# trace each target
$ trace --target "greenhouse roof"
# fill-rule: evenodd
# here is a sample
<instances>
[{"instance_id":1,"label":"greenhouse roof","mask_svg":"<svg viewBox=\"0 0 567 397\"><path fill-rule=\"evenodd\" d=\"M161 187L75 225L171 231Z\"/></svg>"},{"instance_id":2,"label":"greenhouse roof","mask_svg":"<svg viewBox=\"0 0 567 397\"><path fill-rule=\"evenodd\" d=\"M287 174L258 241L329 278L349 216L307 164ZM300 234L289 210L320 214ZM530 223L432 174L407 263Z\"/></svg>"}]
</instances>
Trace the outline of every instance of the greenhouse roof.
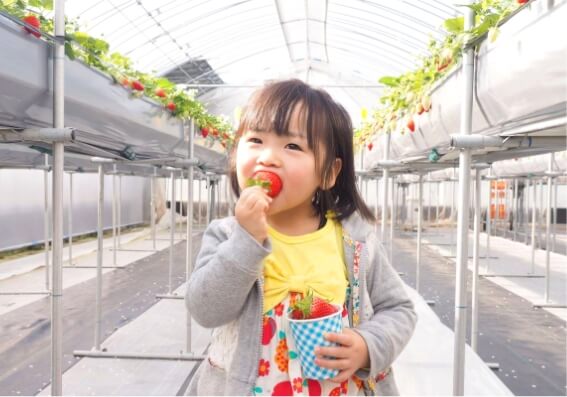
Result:
<instances>
[{"instance_id":1,"label":"greenhouse roof","mask_svg":"<svg viewBox=\"0 0 567 397\"><path fill-rule=\"evenodd\" d=\"M460 13L451 0L376 0L336 1L320 0L266 1L262 0L198 1L87 0L66 3L66 14L72 18L77 18L82 28L95 37L102 37L110 43L112 51L117 51L129 57L139 70L166 75L181 84L226 84L222 95L227 104L220 113L231 114L235 103L243 103L251 88L271 79L297 77L316 85L325 86L330 93L348 108L356 124L362 107L372 107L381 92L377 79L386 75L397 75L414 67L421 56L425 54L430 37L438 39L445 35L441 27L444 20ZM205 101L218 100L209 94ZM229 97L237 95L238 99L231 103ZM204 93L214 87L199 92Z\"/></svg>"}]
</instances>

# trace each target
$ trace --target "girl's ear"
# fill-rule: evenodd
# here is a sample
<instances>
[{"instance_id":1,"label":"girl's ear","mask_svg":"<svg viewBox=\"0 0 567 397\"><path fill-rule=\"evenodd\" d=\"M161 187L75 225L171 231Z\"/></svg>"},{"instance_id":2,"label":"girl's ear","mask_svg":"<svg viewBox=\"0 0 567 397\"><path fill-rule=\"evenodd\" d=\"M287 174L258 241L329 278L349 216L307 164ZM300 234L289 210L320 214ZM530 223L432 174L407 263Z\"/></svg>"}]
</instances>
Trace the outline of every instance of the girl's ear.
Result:
<instances>
[{"instance_id":1,"label":"girl's ear","mask_svg":"<svg viewBox=\"0 0 567 397\"><path fill-rule=\"evenodd\" d=\"M334 187L337 178L341 170L342 166L342 159L338 158L337 157L334 161L330 174L327 179L323 182L322 190L329 190Z\"/></svg>"}]
</instances>

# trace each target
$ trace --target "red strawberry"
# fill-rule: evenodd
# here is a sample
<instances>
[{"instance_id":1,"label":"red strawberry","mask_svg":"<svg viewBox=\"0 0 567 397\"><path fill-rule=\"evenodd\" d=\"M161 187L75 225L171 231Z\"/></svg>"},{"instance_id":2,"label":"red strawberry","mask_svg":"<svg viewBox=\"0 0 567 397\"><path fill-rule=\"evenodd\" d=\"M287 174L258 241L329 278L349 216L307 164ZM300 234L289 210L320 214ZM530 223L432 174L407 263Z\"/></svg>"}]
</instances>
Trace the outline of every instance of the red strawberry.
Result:
<instances>
[{"instance_id":1,"label":"red strawberry","mask_svg":"<svg viewBox=\"0 0 567 397\"><path fill-rule=\"evenodd\" d=\"M410 117L410 118L407 123L407 128L412 132L416 131L415 130L415 124L413 118Z\"/></svg>"},{"instance_id":2,"label":"red strawberry","mask_svg":"<svg viewBox=\"0 0 567 397\"><path fill-rule=\"evenodd\" d=\"M311 313L309 318L319 318L324 317L337 312L337 308L327 301L322 299L318 297L314 297L313 302L311 308Z\"/></svg>"},{"instance_id":3,"label":"red strawberry","mask_svg":"<svg viewBox=\"0 0 567 397\"><path fill-rule=\"evenodd\" d=\"M373 148L373 144L371 141L367 146L367 147L370 152Z\"/></svg>"},{"instance_id":4,"label":"red strawberry","mask_svg":"<svg viewBox=\"0 0 567 397\"><path fill-rule=\"evenodd\" d=\"M166 95L165 91L161 88L157 88L155 91L155 95L161 98L165 98L166 96Z\"/></svg>"},{"instance_id":5,"label":"red strawberry","mask_svg":"<svg viewBox=\"0 0 567 397\"><path fill-rule=\"evenodd\" d=\"M425 110L422 104L420 103L419 102L417 109L418 116L419 115L421 115Z\"/></svg>"},{"instance_id":6,"label":"red strawberry","mask_svg":"<svg viewBox=\"0 0 567 397\"><path fill-rule=\"evenodd\" d=\"M215 137L217 137L219 134L218 130L215 128L214 130L213 128L212 135Z\"/></svg>"},{"instance_id":7,"label":"red strawberry","mask_svg":"<svg viewBox=\"0 0 567 397\"><path fill-rule=\"evenodd\" d=\"M203 138L206 138L208 136L209 132L208 128L206 127L205 127L201 129L201 134Z\"/></svg>"},{"instance_id":8,"label":"red strawberry","mask_svg":"<svg viewBox=\"0 0 567 397\"><path fill-rule=\"evenodd\" d=\"M282 188L282 182L278 175L272 172L266 171L260 171L254 174L253 178L247 181L247 186L253 186L258 185L264 188L268 189L268 196L273 198L277 196L280 192Z\"/></svg>"},{"instance_id":9,"label":"red strawberry","mask_svg":"<svg viewBox=\"0 0 567 397\"><path fill-rule=\"evenodd\" d=\"M292 306L291 319L314 319L324 317L338 312L338 308L333 305L328 301L313 295L313 291L309 290L305 297L298 301Z\"/></svg>"},{"instance_id":10,"label":"red strawberry","mask_svg":"<svg viewBox=\"0 0 567 397\"><path fill-rule=\"evenodd\" d=\"M135 80L131 82L131 85L132 89L139 91L144 91L144 85L139 82L138 80Z\"/></svg>"},{"instance_id":11,"label":"red strawberry","mask_svg":"<svg viewBox=\"0 0 567 397\"><path fill-rule=\"evenodd\" d=\"M526 3L529 1L527 0L517 0L517 3L521 5Z\"/></svg>"},{"instance_id":12,"label":"red strawberry","mask_svg":"<svg viewBox=\"0 0 567 397\"><path fill-rule=\"evenodd\" d=\"M169 111L174 112L176 110L176 106L175 103L171 102L169 102L166 106L168 110L171 110Z\"/></svg>"},{"instance_id":13,"label":"red strawberry","mask_svg":"<svg viewBox=\"0 0 567 397\"><path fill-rule=\"evenodd\" d=\"M31 26L39 30L41 26L41 24L38 18L34 15L28 15L23 18L22 17L22 21ZM38 38L41 37L41 33L32 29L28 27L24 27L24 28L26 32L31 34Z\"/></svg>"}]
</instances>

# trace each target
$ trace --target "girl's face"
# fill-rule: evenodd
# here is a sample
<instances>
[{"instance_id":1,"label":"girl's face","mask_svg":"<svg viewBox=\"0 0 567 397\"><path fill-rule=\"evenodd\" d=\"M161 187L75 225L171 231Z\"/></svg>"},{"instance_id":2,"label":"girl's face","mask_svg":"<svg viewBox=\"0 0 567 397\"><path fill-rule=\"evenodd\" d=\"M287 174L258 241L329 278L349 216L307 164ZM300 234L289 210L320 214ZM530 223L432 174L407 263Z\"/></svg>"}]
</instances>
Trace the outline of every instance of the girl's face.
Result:
<instances>
[{"instance_id":1,"label":"girl's face","mask_svg":"<svg viewBox=\"0 0 567 397\"><path fill-rule=\"evenodd\" d=\"M236 172L240 189L245 189L246 181L259 171L269 171L278 175L282 182L282 190L273 200L267 215L273 215L291 210L306 214L313 214L312 199L317 189L321 184L321 178L316 174L314 153L309 147L304 126L298 122L299 117L295 115L291 116L288 135L279 136L273 131L245 131L239 141L236 152Z\"/></svg>"}]
</instances>

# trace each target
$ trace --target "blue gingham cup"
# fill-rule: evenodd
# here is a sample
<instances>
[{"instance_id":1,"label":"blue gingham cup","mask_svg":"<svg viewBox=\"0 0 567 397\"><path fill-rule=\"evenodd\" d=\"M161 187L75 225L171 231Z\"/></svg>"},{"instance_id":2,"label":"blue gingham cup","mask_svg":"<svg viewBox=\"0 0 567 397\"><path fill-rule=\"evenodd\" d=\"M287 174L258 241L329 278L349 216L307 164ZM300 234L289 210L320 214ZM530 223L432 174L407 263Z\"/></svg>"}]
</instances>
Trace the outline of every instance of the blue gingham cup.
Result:
<instances>
[{"instance_id":1,"label":"blue gingham cup","mask_svg":"<svg viewBox=\"0 0 567 397\"><path fill-rule=\"evenodd\" d=\"M336 313L316 319L298 320L288 317L293 337L295 342L295 346L299 353L303 377L318 380L323 380L335 377L339 371L334 369L329 369L321 367L315 364L315 348L319 346L327 347L330 346L337 346L337 344L329 342L324 338L324 333L340 333L342 329L341 307L337 306L338 310Z\"/></svg>"}]
</instances>

